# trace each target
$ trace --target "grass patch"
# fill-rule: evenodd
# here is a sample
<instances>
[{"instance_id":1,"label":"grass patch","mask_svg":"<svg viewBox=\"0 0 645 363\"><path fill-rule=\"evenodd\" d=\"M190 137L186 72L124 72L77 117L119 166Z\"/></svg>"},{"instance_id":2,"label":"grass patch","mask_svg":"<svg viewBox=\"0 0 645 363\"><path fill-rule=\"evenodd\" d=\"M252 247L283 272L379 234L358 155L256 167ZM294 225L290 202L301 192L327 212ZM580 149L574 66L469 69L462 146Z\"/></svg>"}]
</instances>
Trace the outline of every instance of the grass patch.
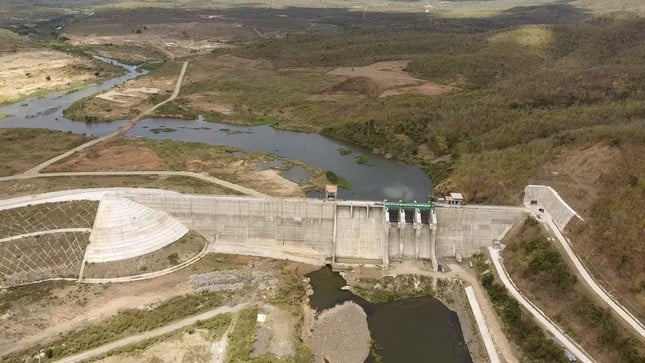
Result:
<instances>
[{"instance_id":1,"label":"grass patch","mask_svg":"<svg viewBox=\"0 0 645 363\"><path fill-rule=\"evenodd\" d=\"M426 296L434 296L434 292L431 287L432 285L432 278L424 276L408 275L401 275L394 277L390 276L386 276L381 279L360 278L353 286L357 294L369 301L373 303L385 303L395 300Z\"/></svg>"},{"instance_id":2,"label":"grass patch","mask_svg":"<svg viewBox=\"0 0 645 363\"><path fill-rule=\"evenodd\" d=\"M366 156L362 155L357 155L355 158L356 163L361 165L365 165L368 163L368 159Z\"/></svg>"},{"instance_id":3,"label":"grass patch","mask_svg":"<svg viewBox=\"0 0 645 363\"><path fill-rule=\"evenodd\" d=\"M491 301L496 312L501 319L505 329L507 337L521 348L526 357L529 361L542 362L559 362L564 363L569 362L561 347L548 337L526 313L515 299L510 296L504 286L495 281L495 276L490 272L489 267L485 262L483 254L476 254L472 259L477 270L480 275L480 281L490 297Z\"/></svg>"},{"instance_id":4,"label":"grass patch","mask_svg":"<svg viewBox=\"0 0 645 363\"><path fill-rule=\"evenodd\" d=\"M75 177L60 177L40 178L34 179L27 183L23 181L8 181L0 182L0 197L5 198L63 190L87 188L118 187L151 188L161 188L186 193L220 195L238 195L239 193L220 186L193 178L178 176L165 177L153 176L79 176Z\"/></svg>"},{"instance_id":5,"label":"grass patch","mask_svg":"<svg viewBox=\"0 0 645 363\"><path fill-rule=\"evenodd\" d=\"M24 171L79 145L91 140L93 138L82 135L38 129L2 129L0 132L0 176L4 176L13 175Z\"/></svg>"},{"instance_id":6,"label":"grass patch","mask_svg":"<svg viewBox=\"0 0 645 363\"><path fill-rule=\"evenodd\" d=\"M608 309L599 307L590 297L590 293L576 279L556 248L547 238L538 223L532 219L528 219L521 227L517 234L505 242L508 246L503 253L509 272L525 294L550 316L555 318L559 324L599 361L619 361L633 363L642 362L645 358L641 353L645 348L630 331L620 328Z\"/></svg>"},{"instance_id":7,"label":"grass patch","mask_svg":"<svg viewBox=\"0 0 645 363\"><path fill-rule=\"evenodd\" d=\"M352 154L352 151L348 149L344 148L338 148L337 150L340 155L343 156L347 155Z\"/></svg>"},{"instance_id":8,"label":"grass patch","mask_svg":"<svg viewBox=\"0 0 645 363\"><path fill-rule=\"evenodd\" d=\"M280 122L279 118L278 118L274 116L265 116L265 117L258 119L257 118L254 122L255 127L256 126L271 125L275 125L279 123Z\"/></svg>"},{"instance_id":9,"label":"grass patch","mask_svg":"<svg viewBox=\"0 0 645 363\"><path fill-rule=\"evenodd\" d=\"M52 358L59 359L86 350L138 333L150 330L167 324L171 321L180 319L221 305L223 300L223 295L218 293L204 293L200 294L193 294L172 298L161 303L151 310L128 309L122 311L98 324L90 325L61 334L48 343L43 343L22 351L13 353L4 358L6 362L21 362L34 356L42 350L51 350Z\"/></svg>"},{"instance_id":10,"label":"grass patch","mask_svg":"<svg viewBox=\"0 0 645 363\"><path fill-rule=\"evenodd\" d=\"M331 171L326 171L325 175L328 181L332 184L338 185L339 186L348 190L352 189L351 183L346 179L338 175Z\"/></svg>"}]
</instances>

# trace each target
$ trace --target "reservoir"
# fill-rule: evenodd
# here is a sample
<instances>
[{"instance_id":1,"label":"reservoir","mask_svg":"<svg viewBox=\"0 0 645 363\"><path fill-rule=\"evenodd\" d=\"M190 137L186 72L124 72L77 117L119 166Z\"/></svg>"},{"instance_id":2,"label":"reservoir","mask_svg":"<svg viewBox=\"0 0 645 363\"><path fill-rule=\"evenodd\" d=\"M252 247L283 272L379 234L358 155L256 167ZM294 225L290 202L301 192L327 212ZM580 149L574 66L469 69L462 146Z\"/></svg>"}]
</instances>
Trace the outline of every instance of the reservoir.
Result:
<instances>
[{"instance_id":1,"label":"reservoir","mask_svg":"<svg viewBox=\"0 0 645 363\"><path fill-rule=\"evenodd\" d=\"M148 118L141 121L129 132L129 136L192 142L235 147L246 150L272 153L287 159L301 161L315 168L333 172L349 181L352 186L351 190L340 190L339 197L343 199L366 200L409 200L425 201L431 192L432 183L428 176L419 167L392 160L363 149L317 134L281 130L268 126L239 126L205 121L200 118L190 121L185 120ZM104 58L99 59L121 66L126 70L126 74L72 93L55 92L41 98L32 98L0 108L0 113L8 116L0 122L0 128L42 128L98 136L102 136L117 130L126 121L120 120L109 122L83 122L66 119L62 111L76 101L113 87L142 74L137 68ZM366 160L365 164L358 164L355 158L361 154ZM312 193L310 197L320 197ZM345 150L341 156L340 149Z\"/></svg>"}]
</instances>

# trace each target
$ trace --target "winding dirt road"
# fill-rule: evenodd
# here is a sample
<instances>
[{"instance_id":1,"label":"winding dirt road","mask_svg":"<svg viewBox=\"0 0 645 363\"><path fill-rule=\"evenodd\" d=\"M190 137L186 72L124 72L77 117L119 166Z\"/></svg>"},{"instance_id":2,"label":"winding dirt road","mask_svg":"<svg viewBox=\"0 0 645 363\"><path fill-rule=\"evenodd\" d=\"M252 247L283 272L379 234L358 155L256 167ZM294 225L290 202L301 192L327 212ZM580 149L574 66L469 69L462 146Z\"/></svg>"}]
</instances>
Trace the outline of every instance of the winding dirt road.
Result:
<instances>
[{"instance_id":1,"label":"winding dirt road","mask_svg":"<svg viewBox=\"0 0 645 363\"><path fill-rule=\"evenodd\" d=\"M68 151L42 163L26 171L21 175L35 175L55 163L74 154L75 153L94 145L110 139L118 135L124 134L135 126L137 122L163 105L176 99L181 89L189 62L185 61L182 66L182 68L176 82L175 87L171 95L165 100L142 112L125 125L118 130L109 134L94 140L90 141Z\"/></svg>"}]
</instances>

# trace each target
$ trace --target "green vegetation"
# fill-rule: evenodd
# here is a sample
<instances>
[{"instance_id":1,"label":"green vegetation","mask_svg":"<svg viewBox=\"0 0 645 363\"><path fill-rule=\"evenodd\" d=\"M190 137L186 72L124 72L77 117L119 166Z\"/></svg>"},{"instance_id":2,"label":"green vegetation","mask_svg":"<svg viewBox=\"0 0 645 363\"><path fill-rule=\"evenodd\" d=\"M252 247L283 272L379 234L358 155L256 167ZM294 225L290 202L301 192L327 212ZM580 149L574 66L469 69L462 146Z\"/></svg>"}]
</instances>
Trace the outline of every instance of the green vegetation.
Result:
<instances>
[{"instance_id":1,"label":"green vegetation","mask_svg":"<svg viewBox=\"0 0 645 363\"><path fill-rule=\"evenodd\" d=\"M432 288L432 278L424 276L408 275L399 275L395 277L386 276L381 279L360 278L353 286L357 294L369 301L373 303L384 303L395 300L415 297L430 296L434 295Z\"/></svg>"},{"instance_id":2,"label":"green vegetation","mask_svg":"<svg viewBox=\"0 0 645 363\"><path fill-rule=\"evenodd\" d=\"M300 305L305 295L305 285L301 279L293 272L285 269L283 263L283 267L277 272L279 280L278 286L268 301L272 304L287 310L296 315L300 313Z\"/></svg>"},{"instance_id":3,"label":"green vegetation","mask_svg":"<svg viewBox=\"0 0 645 363\"><path fill-rule=\"evenodd\" d=\"M560 254L544 235L538 223L530 218L521 227L518 235L513 237L504 253L507 268L524 293L541 308L557 318L560 324L599 361L642 362L645 358L641 352L645 347L627 331L618 326L608 309L603 309L592 301L586 288L576 281Z\"/></svg>"},{"instance_id":4,"label":"green vegetation","mask_svg":"<svg viewBox=\"0 0 645 363\"><path fill-rule=\"evenodd\" d=\"M233 319L231 314L224 314L211 319L198 321L194 326L195 328L200 329L204 329L209 331L209 339L216 339L220 338L230 325Z\"/></svg>"},{"instance_id":5,"label":"green vegetation","mask_svg":"<svg viewBox=\"0 0 645 363\"><path fill-rule=\"evenodd\" d=\"M486 290L493 304L495 310L503 322L506 332L506 336L521 348L526 360L532 362L560 362L564 363L569 361L565 355L561 347L548 337L524 311L516 300L509 295L505 287L496 281L494 276L485 262L483 254L473 255L473 259L476 269L480 275L480 280L483 286Z\"/></svg>"},{"instance_id":6,"label":"green vegetation","mask_svg":"<svg viewBox=\"0 0 645 363\"><path fill-rule=\"evenodd\" d=\"M150 310L130 309L122 311L98 324L89 325L81 328L69 331L58 336L51 342L41 344L19 352L12 353L4 358L6 362L21 362L36 355L42 350L52 350L52 358L57 359L99 346L106 343L134 334L146 331L168 324L168 322L201 312L221 305L224 297L218 293L202 293L175 297L165 301Z\"/></svg>"},{"instance_id":7,"label":"green vegetation","mask_svg":"<svg viewBox=\"0 0 645 363\"><path fill-rule=\"evenodd\" d=\"M328 181L332 184L337 185L348 190L352 190L351 184L348 180L338 175L331 171L327 171L325 174Z\"/></svg>"},{"instance_id":8,"label":"green vegetation","mask_svg":"<svg viewBox=\"0 0 645 363\"><path fill-rule=\"evenodd\" d=\"M52 290L70 284L69 282L53 281L48 281L33 285L20 286L2 290L0 292L0 314L4 315L9 310L14 306L31 304L41 301L46 304L50 302L55 303L58 298L56 295L52 294Z\"/></svg>"},{"instance_id":9,"label":"green vegetation","mask_svg":"<svg viewBox=\"0 0 645 363\"><path fill-rule=\"evenodd\" d=\"M352 152L351 150L344 148L339 148L338 151L341 156L343 156L351 154Z\"/></svg>"},{"instance_id":10,"label":"green vegetation","mask_svg":"<svg viewBox=\"0 0 645 363\"><path fill-rule=\"evenodd\" d=\"M92 139L86 136L55 131L31 129L2 129L0 132L0 176L13 175L25 171L34 166L83 143Z\"/></svg>"},{"instance_id":11,"label":"green vegetation","mask_svg":"<svg viewBox=\"0 0 645 363\"><path fill-rule=\"evenodd\" d=\"M366 156L362 155L357 155L355 158L357 164L363 165L368 164L368 158Z\"/></svg>"},{"instance_id":12,"label":"green vegetation","mask_svg":"<svg viewBox=\"0 0 645 363\"><path fill-rule=\"evenodd\" d=\"M280 121L277 117L271 116L266 116L264 117L256 120L254 123L255 126L271 125L275 125L279 123Z\"/></svg>"}]
</instances>

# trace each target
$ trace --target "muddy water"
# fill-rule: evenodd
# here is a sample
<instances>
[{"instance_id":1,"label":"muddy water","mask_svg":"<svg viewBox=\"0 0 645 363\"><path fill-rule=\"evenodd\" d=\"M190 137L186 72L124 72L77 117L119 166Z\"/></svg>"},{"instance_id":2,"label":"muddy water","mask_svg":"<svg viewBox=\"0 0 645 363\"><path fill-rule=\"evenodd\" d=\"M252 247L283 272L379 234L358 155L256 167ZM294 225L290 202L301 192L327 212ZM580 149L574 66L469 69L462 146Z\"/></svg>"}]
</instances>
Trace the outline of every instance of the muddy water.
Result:
<instances>
[{"instance_id":1,"label":"muddy water","mask_svg":"<svg viewBox=\"0 0 645 363\"><path fill-rule=\"evenodd\" d=\"M281 130L268 126L239 126L205 121L200 118L193 121L149 118L139 122L135 128L128 133L132 136L142 136L148 138L196 142L214 145L225 145L255 151L273 153L291 160L298 160L319 169L332 171L348 180L352 186L352 190L340 190L340 197L344 199L395 200L399 199L425 201L431 191L432 183L426 174L418 167L391 160L364 150L315 133L306 133ZM367 159L367 164L357 164L356 155L364 155ZM340 149L351 150L350 154L340 155ZM156 132L163 129L173 130L169 132ZM315 192L311 197L320 197ZM288 172L285 177L291 177ZM299 175L293 178L298 179Z\"/></svg>"},{"instance_id":2,"label":"muddy water","mask_svg":"<svg viewBox=\"0 0 645 363\"><path fill-rule=\"evenodd\" d=\"M366 313L371 336L376 345L378 354L383 358L383 362L430 363L463 363L472 361L462 335L457 314L449 309L439 301L431 297L408 298L380 304L373 304L348 291L340 290L347 283L339 274L333 272L328 266L307 275L314 292L310 299L310 305L318 311L334 307L338 303L353 301L362 307ZM375 357L369 357L365 362L373 362Z\"/></svg>"},{"instance_id":3,"label":"muddy water","mask_svg":"<svg viewBox=\"0 0 645 363\"><path fill-rule=\"evenodd\" d=\"M213 145L231 146L247 150L273 153L288 159L301 161L319 169L331 171L351 182L352 190L339 190L339 197L344 199L395 200L412 200L425 201L431 192L432 182L420 168L385 158L369 151L316 134L279 130L269 126L237 126L219 123L207 122L200 118L194 121L149 118L141 121L129 132L129 136L141 136L152 139L162 139L203 143ZM6 119L0 121L0 128L43 128L89 135L102 136L118 129L125 121L103 122L88 123L68 120L63 115L63 110L76 101L118 85L141 74L136 67L122 64L105 58L100 59L121 66L127 71L125 75L91 86L83 90L70 93L56 92L41 98L33 98L11 105L0 108L0 114L9 115ZM297 182L306 177L300 169L285 173L285 177ZM355 158L362 154L368 161L364 164L358 164ZM340 149L350 150L349 154L341 155ZM321 197L320 193L311 193L310 197Z\"/></svg>"},{"instance_id":4,"label":"muddy water","mask_svg":"<svg viewBox=\"0 0 645 363\"><path fill-rule=\"evenodd\" d=\"M97 59L120 66L126 71L124 75L92 85L76 92L60 91L51 93L43 97L34 97L0 108L0 113L8 116L0 122L0 128L43 128L74 133L101 136L111 133L124 123L124 121L87 123L74 121L67 119L63 116L63 111L76 101L90 96L126 82L127 80L135 78L148 72L138 70L136 66L127 65L106 58L96 57Z\"/></svg>"}]
</instances>

